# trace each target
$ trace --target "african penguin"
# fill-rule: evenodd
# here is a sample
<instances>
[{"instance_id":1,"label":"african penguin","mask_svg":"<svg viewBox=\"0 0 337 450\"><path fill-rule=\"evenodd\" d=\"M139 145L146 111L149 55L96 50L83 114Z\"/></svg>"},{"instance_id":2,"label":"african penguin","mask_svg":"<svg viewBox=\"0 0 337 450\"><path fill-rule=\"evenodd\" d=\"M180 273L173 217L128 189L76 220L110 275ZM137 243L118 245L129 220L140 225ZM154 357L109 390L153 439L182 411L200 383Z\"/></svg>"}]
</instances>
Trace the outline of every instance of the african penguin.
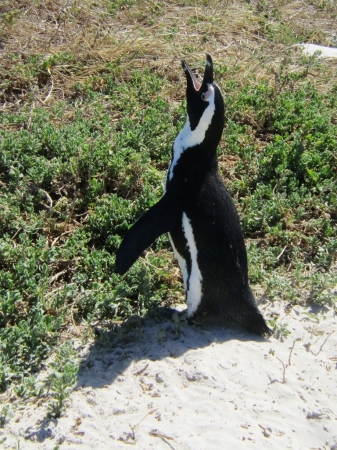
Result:
<instances>
[{"instance_id":1,"label":"african penguin","mask_svg":"<svg viewBox=\"0 0 337 450\"><path fill-rule=\"evenodd\" d=\"M187 314L190 319L204 312L225 321L233 322L258 335L269 335L270 331L262 315L258 309L248 283L248 273L247 258L239 217L234 204L219 174L216 150L221 138L225 122L223 97L219 88L213 80L213 65L211 57L207 54L203 82L199 81L183 59L182 64L187 80L186 96L187 100L187 116L186 123L174 142L171 162L166 179L165 192L162 198L141 217L127 233L116 255L116 269L119 274L124 274L132 265L145 249L151 245L161 234L168 232L170 240L182 272L187 304Z\"/></svg>"}]
</instances>

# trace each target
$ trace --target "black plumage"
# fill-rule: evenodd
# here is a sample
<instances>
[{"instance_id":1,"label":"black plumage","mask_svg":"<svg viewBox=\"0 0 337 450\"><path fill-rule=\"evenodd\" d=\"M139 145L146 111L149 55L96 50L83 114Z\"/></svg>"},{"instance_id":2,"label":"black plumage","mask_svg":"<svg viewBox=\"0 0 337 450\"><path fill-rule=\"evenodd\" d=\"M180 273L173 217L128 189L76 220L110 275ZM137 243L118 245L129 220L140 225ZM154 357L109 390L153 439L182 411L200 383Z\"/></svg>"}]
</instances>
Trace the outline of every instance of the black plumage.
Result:
<instances>
[{"instance_id":1,"label":"black plumage","mask_svg":"<svg viewBox=\"0 0 337 450\"><path fill-rule=\"evenodd\" d=\"M248 282L247 255L237 210L219 174L216 152L225 123L223 98L220 90L213 80L213 66L211 57L207 55L206 66L203 81L199 82L184 60L182 63L187 81L187 120L184 128L175 140L171 162L166 181L166 191L162 199L141 217L127 233L117 253L116 268L118 273L124 274L147 247L163 233L168 232L183 273L189 318L204 313L215 316L219 319L239 324L246 329L259 335L269 335L270 331L262 315L258 309Z\"/></svg>"}]
</instances>

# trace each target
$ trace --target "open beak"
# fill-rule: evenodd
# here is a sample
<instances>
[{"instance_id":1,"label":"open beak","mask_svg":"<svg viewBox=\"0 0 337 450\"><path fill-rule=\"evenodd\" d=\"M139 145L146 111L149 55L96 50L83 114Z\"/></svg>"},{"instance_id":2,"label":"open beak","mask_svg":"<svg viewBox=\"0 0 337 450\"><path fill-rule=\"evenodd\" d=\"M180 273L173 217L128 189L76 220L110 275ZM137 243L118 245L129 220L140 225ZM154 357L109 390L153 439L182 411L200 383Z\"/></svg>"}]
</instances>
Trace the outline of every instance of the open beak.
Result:
<instances>
[{"instance_id":1,"label":"open beak","mask_svg":"<svg viewBox=\"0 0 337 450\"><path fill-rule=\"evenodd\" d=\"M187 82L187 86L189 87L193 87L194 91L199 91L201 87L201 86L214 83L213 82L213 66L212 59L210 55L206 54L206 62L204 76L202 84L197 78L188 65L185 60L182 60L182 66L186 76Z\"/></svg>"}]
</instances>

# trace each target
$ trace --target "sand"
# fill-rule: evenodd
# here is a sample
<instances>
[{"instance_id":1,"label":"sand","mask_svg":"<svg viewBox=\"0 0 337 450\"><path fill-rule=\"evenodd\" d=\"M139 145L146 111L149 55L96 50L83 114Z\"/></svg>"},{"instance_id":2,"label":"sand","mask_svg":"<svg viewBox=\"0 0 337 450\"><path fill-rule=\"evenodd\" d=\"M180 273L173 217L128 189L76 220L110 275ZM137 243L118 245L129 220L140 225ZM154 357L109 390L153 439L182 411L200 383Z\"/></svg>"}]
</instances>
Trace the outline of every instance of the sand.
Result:
<instances>
[{"instance_id":1,"label":"sand","mask_svg":"<svg viewBox=\"0 0 337 450\"><path fill-rule=\"evenodd\" d=\"M0 433L0 442L6 437L3 448L38 449L128 449L131 444L138 449L188 450L211 449L337 449L337 319L333 309L313 314L309 309L298 307L287 309L280 303L262 307L266 318L277 317L278 328L291 332L282 339L263 339L238 329L213 326L183 326L178 334L172 320L165 320L159 323L152 319L145 320L141 327L133 329L117 339L108 347L92 343L84 347L78 342L73 342L83 360L77 383L71 395L65 415L57 420L46 420L46 404L28 404L15 412L14 416Z\"/></svg>"}]
</instances>

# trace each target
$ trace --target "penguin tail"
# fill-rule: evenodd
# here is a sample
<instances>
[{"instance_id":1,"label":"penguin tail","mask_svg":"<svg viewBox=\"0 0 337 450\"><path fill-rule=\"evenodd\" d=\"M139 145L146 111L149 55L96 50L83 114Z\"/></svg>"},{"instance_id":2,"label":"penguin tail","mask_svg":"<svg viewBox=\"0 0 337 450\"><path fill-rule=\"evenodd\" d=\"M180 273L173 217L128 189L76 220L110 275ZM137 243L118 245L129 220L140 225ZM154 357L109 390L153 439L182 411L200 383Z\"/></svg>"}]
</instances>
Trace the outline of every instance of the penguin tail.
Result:
<instances>
[{"instance_id":1,"label":"penguin tail","mask_svg":"<svg viewBox=\"0 0 337 450\"><path fill-rule=\"evenodd\" d=\"M263 316L254 303L250 305L246 305L239 316L239 320L237 321L242 327L248 331L263 337L270 337L273 333L271 329L268 326Z\"/></svg>"},{"instance_id":2,"label":"penguin tail","mask_svg":"<svg viewBox=\"0 0 337 450\"><path fill-rule=\"evenodd\" d=\"M241 299L239 310L239 314L236 315L237 322L244 328L248 331L258 335L262 337L268 338L273 334L272 330L269 328L262 314L258 308L256 301L252 292L249 287Z\"/></svg>"},{"instance_id":3,"label":"penguin tail","mask_svg":"<svg viewBox=\"0 0 337 450\"><path fill-rule=\"evenodd\" d=\"M256 313L253 317L250 317L248 321L244 320L242 323L242 325L246 330L258 335L266 338L270 337L273 333L272 331L268 326L265 320L260 312Z\"/></svg>"}]
</instances>

